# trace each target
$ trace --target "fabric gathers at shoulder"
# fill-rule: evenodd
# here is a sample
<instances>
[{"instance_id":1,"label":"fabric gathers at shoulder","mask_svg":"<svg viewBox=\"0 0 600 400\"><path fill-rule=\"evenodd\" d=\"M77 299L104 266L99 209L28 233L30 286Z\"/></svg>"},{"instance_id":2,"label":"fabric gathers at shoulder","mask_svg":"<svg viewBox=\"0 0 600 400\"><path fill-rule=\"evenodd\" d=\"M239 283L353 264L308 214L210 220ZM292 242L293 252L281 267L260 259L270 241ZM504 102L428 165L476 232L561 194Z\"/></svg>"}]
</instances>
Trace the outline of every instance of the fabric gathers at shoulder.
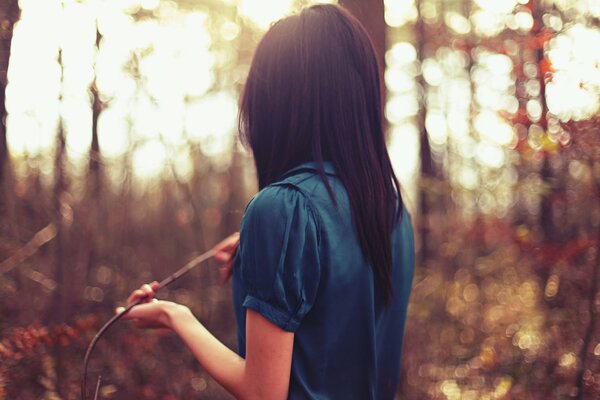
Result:
<instances>
[{"instance_id":1,"label":"fabric gathers at shoulder","mask_svg":"<svg viewBox=\"0 0 600 400\"><path fill-rule=\"evenodd\" d=\"M241 226L239 251L241 278L247 293L242 306L253 310L284 330L295 332L303 319L313 306L318 289L321 270L319 251L319 226L309 199L297 188L291 185L274 184L265 188L256 195L247 207Z\"/></svg>"}]
</instances>

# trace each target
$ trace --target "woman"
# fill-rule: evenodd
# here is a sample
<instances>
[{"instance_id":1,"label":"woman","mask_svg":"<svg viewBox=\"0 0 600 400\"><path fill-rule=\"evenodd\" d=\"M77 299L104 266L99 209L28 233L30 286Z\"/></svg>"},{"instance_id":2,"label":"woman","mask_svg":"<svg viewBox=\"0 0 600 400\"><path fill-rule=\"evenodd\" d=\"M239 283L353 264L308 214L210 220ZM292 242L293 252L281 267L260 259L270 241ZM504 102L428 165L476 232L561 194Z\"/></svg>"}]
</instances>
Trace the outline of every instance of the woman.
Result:
<instances>
[{"instance_id":1,"label":"woman","mask_svg":"<svg viewBox=\"0 0 600 400\"><path fill-rule=\"evenodd\" d=\"M243 94L240 113L240 136L254 154L260 191L246 207L239 237L234 234L216 247L226 277L232 273L235 314L238 325L239 355L229 349L210 334L185 306L157 300L138 306L126 316L142 326L164 325L176 332L188 346L205 370L234 396L243 399L392 399L399 379L403 333L414 265L413 237L410 216L401 202L400 189L386 149L382 127L381 81L374 49L364 28L348 12L335 5L317 5L275 23L258 45ZM131 294L129 303L147 294L152 299L154 286L146 285Z\"/></svg>"}]
</instances>

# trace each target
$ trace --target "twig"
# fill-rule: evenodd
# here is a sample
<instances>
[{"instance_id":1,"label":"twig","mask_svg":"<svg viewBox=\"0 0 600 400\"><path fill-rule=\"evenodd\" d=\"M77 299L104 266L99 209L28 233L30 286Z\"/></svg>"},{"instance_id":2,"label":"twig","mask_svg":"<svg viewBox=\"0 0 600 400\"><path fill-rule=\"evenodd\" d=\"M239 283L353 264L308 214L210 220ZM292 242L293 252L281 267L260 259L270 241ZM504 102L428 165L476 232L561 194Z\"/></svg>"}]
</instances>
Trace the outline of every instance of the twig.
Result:
<instances>
[{"instance_id":1,"label":"twig","mask_svg":"<svg viewBox=\"0 0 600 400\"><path fill-rule=\"evenodd\" d=\"M22 269L22 272L26 277L39 284L49 291L54 291L57 287L57 282L40 272L31 268L26 267Z\"/></svg>"},{"instance_id":2,"label":"twig","mask_svg":"<svg viewBox=\"0 0 600 400\"><path fill-rule=\"evenodd\" d=\"M33 238L11 256L0 263L0 274L6 273L10 271L25 260L34 254L37 250L56 236L57 232L53 223L51 223L36 233Z\"/></svg>"},{"instance_id":3,"label":"twig","mask_svg":"<svg viewBox=\"0 0 600 400\"><path fill-rule=\"evenodd\" d=\"M98 400L99 391L101 383L102 376L100 375L99 374L96 387L94 396L94 400Z\"/></svg>"}]
</instances>

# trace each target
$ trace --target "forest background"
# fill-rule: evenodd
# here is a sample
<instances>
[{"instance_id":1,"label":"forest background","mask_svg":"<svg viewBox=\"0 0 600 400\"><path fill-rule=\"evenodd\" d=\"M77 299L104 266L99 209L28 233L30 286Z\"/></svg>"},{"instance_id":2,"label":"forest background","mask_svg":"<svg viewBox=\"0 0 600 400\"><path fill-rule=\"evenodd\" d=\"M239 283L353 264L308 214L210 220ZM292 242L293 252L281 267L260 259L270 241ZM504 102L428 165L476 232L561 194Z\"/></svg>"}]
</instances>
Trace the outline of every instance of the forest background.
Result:
<instances>
[{"instance_id":1,"label":"forest background","mask_svg":"<svg viewBox=\"0 0 600 400\"><path fill-rule=\"evenodd\" d=\"M591 399L600 397L600 1L586 0L341 0L369 29L384 66L386 93L385 113L389 150L417 224L418 258L409 313L398 399ZM255 46L271 22L315 0L0 0L0 399L78 399L83 353L93 334L132 290L145 282L161 279L238 228L245 204L256 191L252 159L236 140L238 99ZM90 365L90 381L102 374L101 399L229 399L229 395L213 381L173 335L142 331L120 322L100 342ZM214 334L235 349L236 336L229 287L220 285L216 264L210 263L194 270L160 297L185 303Z\"/></svg>"}]
</instances>

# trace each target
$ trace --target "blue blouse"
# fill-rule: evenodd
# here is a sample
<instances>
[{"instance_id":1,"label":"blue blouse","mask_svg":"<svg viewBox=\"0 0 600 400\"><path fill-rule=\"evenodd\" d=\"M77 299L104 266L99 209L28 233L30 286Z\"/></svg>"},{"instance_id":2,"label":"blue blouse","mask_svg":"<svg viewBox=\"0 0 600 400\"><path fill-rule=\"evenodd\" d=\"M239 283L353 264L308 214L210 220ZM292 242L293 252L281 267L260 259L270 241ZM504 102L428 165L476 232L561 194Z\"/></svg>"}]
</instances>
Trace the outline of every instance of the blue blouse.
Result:
<instances>
[{"instance_id":1,"label":"blue blouse","mask_svg":"<svg viewBox=\"0 0 600 400\"><path fill-rule=\"evenodd\" d=\"M393 298L391 305L386 309L374 282L372 269L363 256L354 228L347 194L331 163L325 162L324 167L338 204L334 205L313 162L300 165L284 174L278 181L264 188L248 204L241 223L240 243L233 267L233 298L238 330L238 353L245 358L245 308L250 308L281 328L295 333L289 391L289 399L393 399L398 384L405 322L414 269L414 241L410 215L404 207L401 221L395 226L392 236L393 265L392 270Z\"/></svg>"}]
</instances>

